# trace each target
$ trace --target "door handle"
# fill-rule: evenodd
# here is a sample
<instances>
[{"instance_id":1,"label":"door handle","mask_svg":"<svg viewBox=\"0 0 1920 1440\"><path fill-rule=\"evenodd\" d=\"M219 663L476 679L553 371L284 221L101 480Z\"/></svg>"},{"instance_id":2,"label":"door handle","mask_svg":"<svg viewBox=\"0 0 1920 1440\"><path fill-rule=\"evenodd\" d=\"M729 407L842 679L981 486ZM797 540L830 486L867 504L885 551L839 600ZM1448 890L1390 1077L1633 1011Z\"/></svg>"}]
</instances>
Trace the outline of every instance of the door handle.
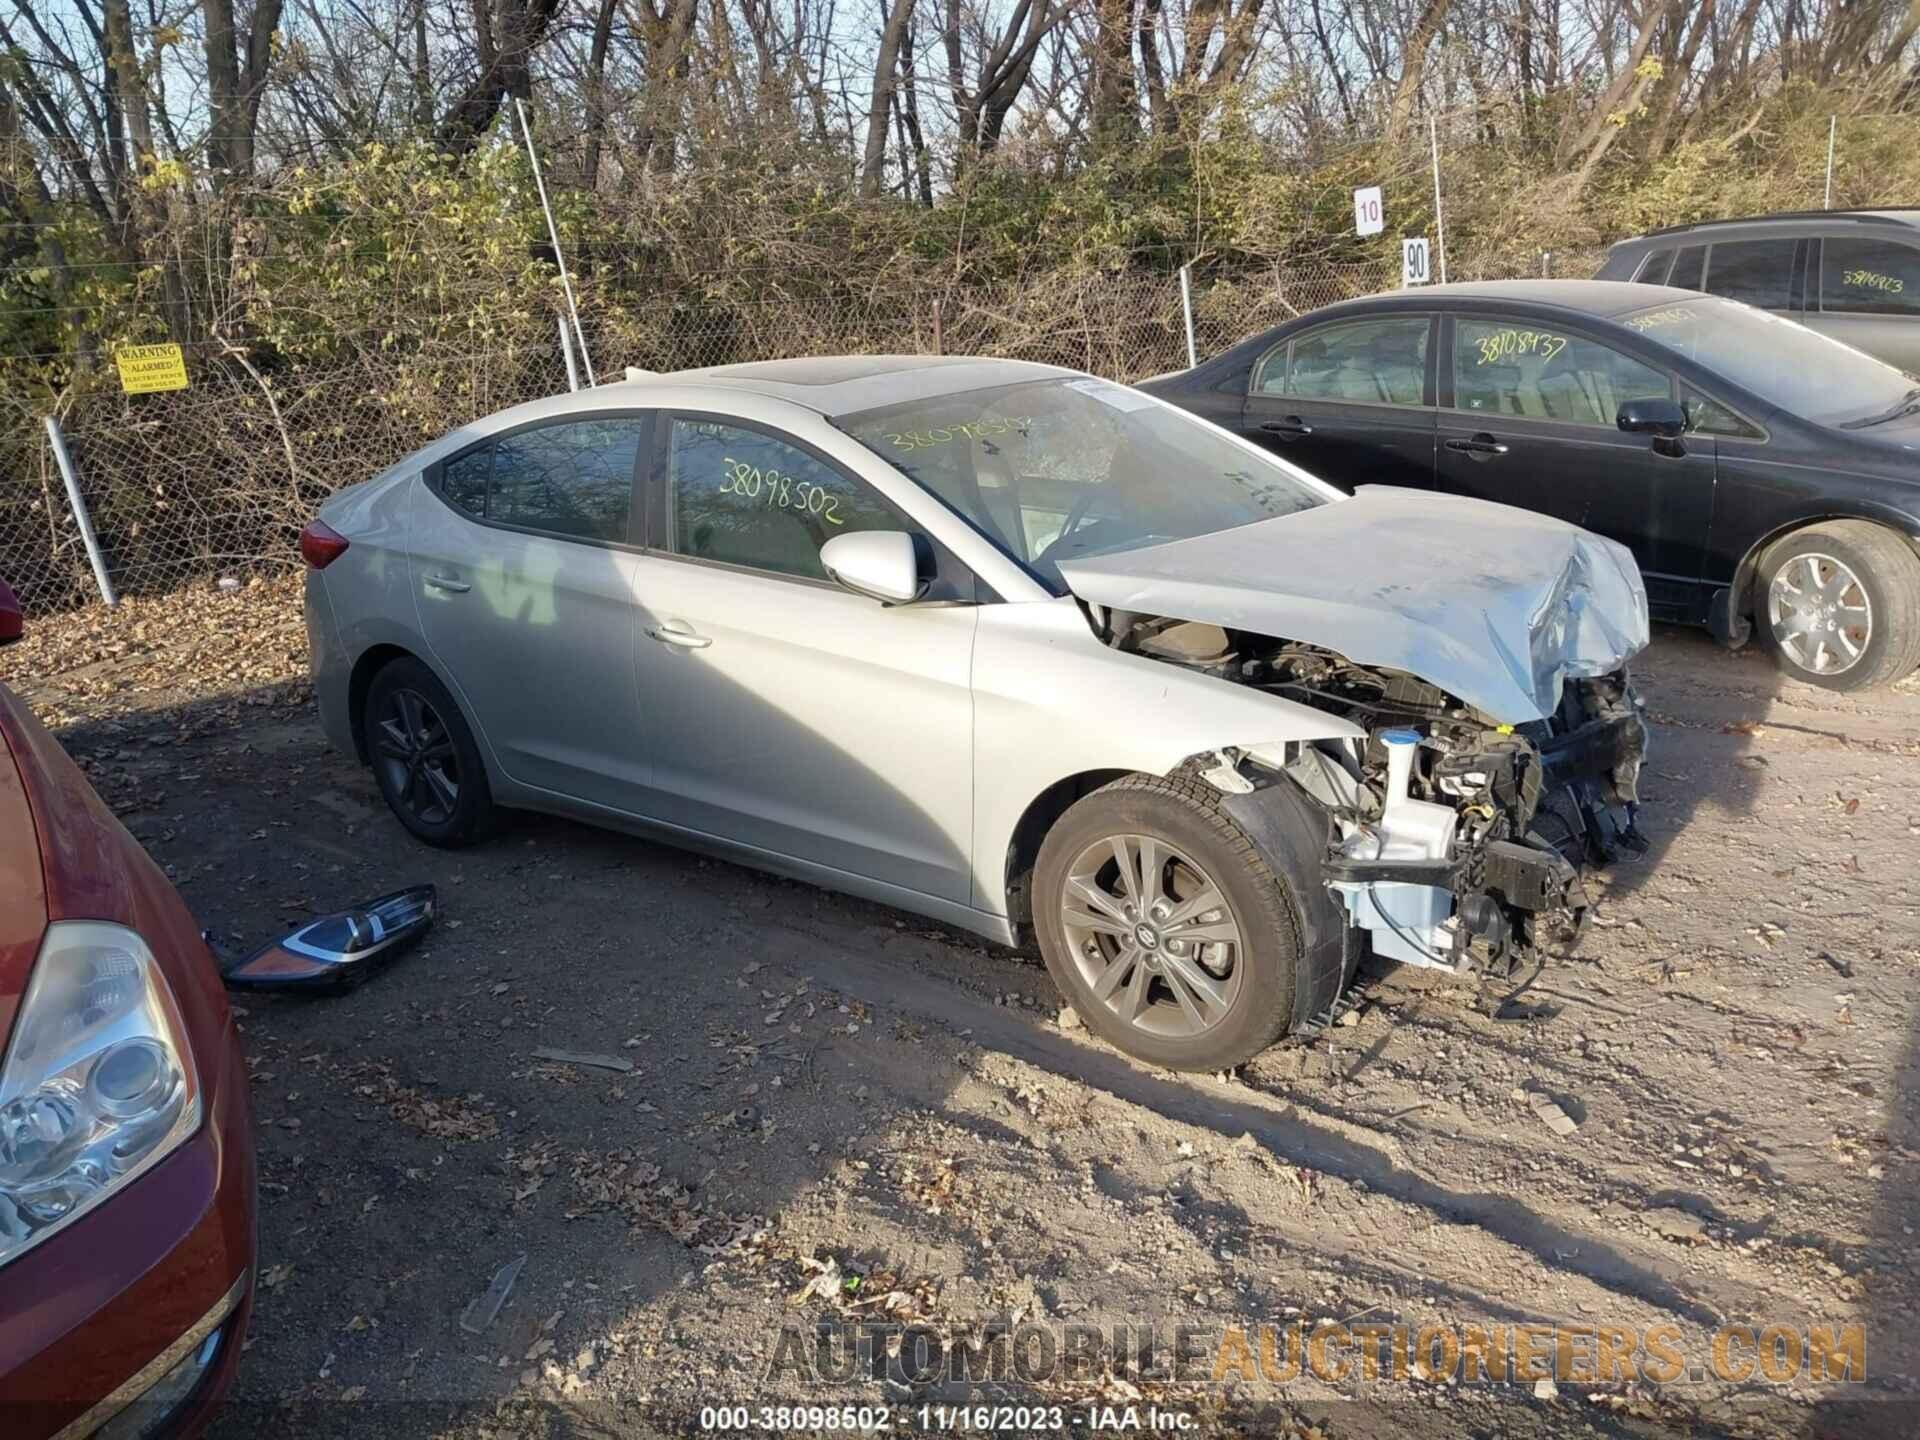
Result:
<instances>
[{"instance_id":1,"label":"door handle","mask_svg":"<svg viewBox=\"0 0 1920 1440\"><path fill-rule=\"evenodd\" d=\"M652 627L647 630L648 635L657 641L684 648L695 649L706 648L712 644L711 638L699 635L678 621L670 621L658 627Z\"/></svg>"},{"instance_id":2,"label":"door handle","mask_svg":"<svg viewBox=\"0 0 1920 1440\"><path fill-rule=\"evenodd\" d=\"M1259 427L1261 431L1272 434L1291 437L1312 435L1312 426L1305 423L1297 416L1288 416L1283 421L1262 423Z\"/></svg>"},{"instance_id":3,"label":"door handle","mask_svg":"<svg viewBox=\"0 0 1920 1440\"><path fill-rule=\"evenodd\" d=\"M423 583L428 587L451 593L467 593L471 588L470 583L459 580L453 577L442 575L429 574L423 577Z\"/></svg>"},{"instance_id":4,"label":"door handle","mask_svg":"<svg viewBox=\"0 0 1920 1440\"><path fill-rule=\"evenodd\" d=\"M1492 435L1483 432L1470 438L1450 439L1444 442L1447 449L1480 457L1490 457L1504 455L1510 450L1508 445L1495 439Z\"/></svg>"}]
</instances>

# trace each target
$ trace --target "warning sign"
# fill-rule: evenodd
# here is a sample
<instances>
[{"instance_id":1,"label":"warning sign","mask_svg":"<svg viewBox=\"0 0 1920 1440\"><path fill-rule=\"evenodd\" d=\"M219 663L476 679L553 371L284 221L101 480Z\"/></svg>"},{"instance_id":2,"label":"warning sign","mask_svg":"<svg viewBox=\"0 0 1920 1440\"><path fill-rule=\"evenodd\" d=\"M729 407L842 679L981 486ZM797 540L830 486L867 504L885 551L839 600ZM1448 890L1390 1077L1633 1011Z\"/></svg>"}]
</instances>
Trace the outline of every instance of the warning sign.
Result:
<instances>
[{"instance_id":1,"label":"warning sign","mask_svg":"<svg viewBox=\"0 0 1920 1440\"><path fill-rule=\"evenodd\" d=\"M120 347L114 354L124 394L136 394L177 390L187 388L189 384L182 349L177 343Z\"/></svg>"}]
</instances>

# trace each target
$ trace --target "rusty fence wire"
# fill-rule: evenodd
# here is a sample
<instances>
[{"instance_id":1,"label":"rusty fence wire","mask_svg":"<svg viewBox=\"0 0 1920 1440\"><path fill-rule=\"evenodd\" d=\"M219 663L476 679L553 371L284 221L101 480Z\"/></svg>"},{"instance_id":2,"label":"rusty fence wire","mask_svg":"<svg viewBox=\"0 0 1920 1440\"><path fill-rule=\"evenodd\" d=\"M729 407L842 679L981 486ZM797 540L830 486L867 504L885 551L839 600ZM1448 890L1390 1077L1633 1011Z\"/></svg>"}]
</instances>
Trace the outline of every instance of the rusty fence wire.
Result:
<instances>
[{"instance_id":1,"label":"rusty fence wire","mask_svg":"<svg viewBox=\"0 0 1920 1440\"><path fill-rule=\"evenodd\" d=\"M295 365L252 362L229 347L189 347L189 390L130 396L108 387L65 399L56 411L113 585L122 593L150 592L299 563L294 540L319 503L338 488L369 478L450 428L509 406L563 391L568 380L552 316L479 344L412 343L388 330L358 346L346 335L338 359ZM1016 284L931 291L860 303L776 299L715 309L677 303L610 321L583 314L600 382L619 380L627 366L664 371L804 354L915 353L981 354L1049 362L1131 382L1188 364L1179 277L1163 274L1091 275L1035 294ZM93 600L96 589L40 416L24 398L0 390L0 571L32 613L45 614ZM1325 304L1397 285L1394 264L1268 268L1193 278L1195 348L1203 360L1248 334Z\"/></svg>"}]
</instances>

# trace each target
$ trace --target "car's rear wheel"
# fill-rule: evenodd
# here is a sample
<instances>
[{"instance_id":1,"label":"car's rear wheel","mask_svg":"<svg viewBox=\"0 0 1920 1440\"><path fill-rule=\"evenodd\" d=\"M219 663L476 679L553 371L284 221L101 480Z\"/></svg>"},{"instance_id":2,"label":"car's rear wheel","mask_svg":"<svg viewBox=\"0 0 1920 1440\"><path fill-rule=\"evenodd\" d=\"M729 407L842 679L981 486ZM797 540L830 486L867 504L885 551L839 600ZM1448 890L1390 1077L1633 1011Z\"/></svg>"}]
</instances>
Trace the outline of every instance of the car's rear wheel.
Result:
<instances>
[{"instance_id":1,"label":"car's rear wheel","mask_svg":"<svg viewBox=\"0 0 1920 1440\"><path fill-rule=\"evenodd\" d=\"M1213 790L1191 778L1136 775L1113 783L1079 801L1061 817L1044 840L1035 870L1034 919L1043 955L1054 980L1089 1029L1136 1058L1176 1070L1215 1070L1239 1064L1275 1041L1291 1022L1301 944L1284 877L1277 876L1246 834L1219 810Z\"/></svg>"},{"instance_id":2,"label":"car's rear wheel","mask_svg":"<svg viewBox=\"0 0 1920 1440\"><path fill-rule=\"evenodd\" d=\"M484 766L472 733L453 698L436 676L416 659L400 657L377 672L367 690L363 731L377 782L387 802L406 829L430 845L451 848L467 845L483 837L491 824L494 809Z\"/></svg>"},{"instance_id":3,"label":"car's rear wheel","mask_svg":"<svg viewBox=\"0 0 1920 1440\"><path fill-rule=\"evenodd\" d=\"M1765 555L1758 578L1758 627L1784 672L1807 683L1839 691L1867 690L1892 683L1920 666L1920 558L1902 536L1867 521L1833 521L1799 530L1779 541Z\"/></svg>"}]
</instances>

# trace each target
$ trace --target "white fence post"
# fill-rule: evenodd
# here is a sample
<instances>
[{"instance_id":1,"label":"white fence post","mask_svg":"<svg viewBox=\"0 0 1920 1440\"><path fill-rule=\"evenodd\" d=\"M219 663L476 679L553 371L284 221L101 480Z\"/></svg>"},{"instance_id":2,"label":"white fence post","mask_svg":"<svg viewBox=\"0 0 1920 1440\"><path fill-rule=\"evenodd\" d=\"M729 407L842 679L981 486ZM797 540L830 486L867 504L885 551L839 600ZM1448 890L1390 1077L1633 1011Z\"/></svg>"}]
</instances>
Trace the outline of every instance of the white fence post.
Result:
<instances>
[{"instance_id":1,"label":"white fence post","mask_svg":"<svg viewBox=\"0 0 1920 1440\"><path fill-rule=\"evenodd\" d=\"M1430 140L1435 209L1436 240L1439 253L1439 276L1442 284L1447 283L1447 267L1438 147L1437 142L1437 117L1430 116Z\"/></svg>"},{"instance_id":2,"label":"white fence post","mask_svg":"<svg viewBox=\"0 0 1920 1440\"><path fill-rule=\"evenodd\" d=\"M580 325L579 316L570 277L566 267L556 225L546 191L544 181L525 108L520 99L516 96L513 102L525 142L534 179L546 222L574 331L579 342L581 363L585 366L590 386L598 384L589 349Z\"/></svg>"},{"instance_id":3,"label":"white fence post","mask_svg":"<svg viewBox=\"0 0 1920 1440\"><path fill-rule=\"evenodd\" d=\"M1823 208L1832 209L1832 185L1837 125L1837 115L1831 115L1826 166L1825 194Z\"/></svg>"},{"instance_id":4,"label":"white fence post","mask_svg":"<svg viewBox=\"0 0 1920 1440\"><path fill-rule=\"evenodd\" d=\"M56 418L50 414L45 417L45 424L58 467L61 471L72 511L104 603L111 609L117 602L78 482L76 473Z\"/></svg>"},{"instance_id":5,"label":"white fence post","mask_svg":"<svg viewBox=\"0 0 1920 1440\"><path fill-rule=\"evenodd\" d=\"M1189 274L1191 262L1181 267L1179 273L1184 320L1186 345L1190 368L1197 366L1197 356Z\"/></svg>"},{"instance_id":6,"label":"white fence post","mask_svg":"<svg viewBox=\"0 0 1920 1440\"><path fill-rule=\"evenodd\" d=\"M563 355L570 391L577 392L579 388L579 378L568 330L567 316L556 314L560 347Z\"/></svg>"}]
</instances>

